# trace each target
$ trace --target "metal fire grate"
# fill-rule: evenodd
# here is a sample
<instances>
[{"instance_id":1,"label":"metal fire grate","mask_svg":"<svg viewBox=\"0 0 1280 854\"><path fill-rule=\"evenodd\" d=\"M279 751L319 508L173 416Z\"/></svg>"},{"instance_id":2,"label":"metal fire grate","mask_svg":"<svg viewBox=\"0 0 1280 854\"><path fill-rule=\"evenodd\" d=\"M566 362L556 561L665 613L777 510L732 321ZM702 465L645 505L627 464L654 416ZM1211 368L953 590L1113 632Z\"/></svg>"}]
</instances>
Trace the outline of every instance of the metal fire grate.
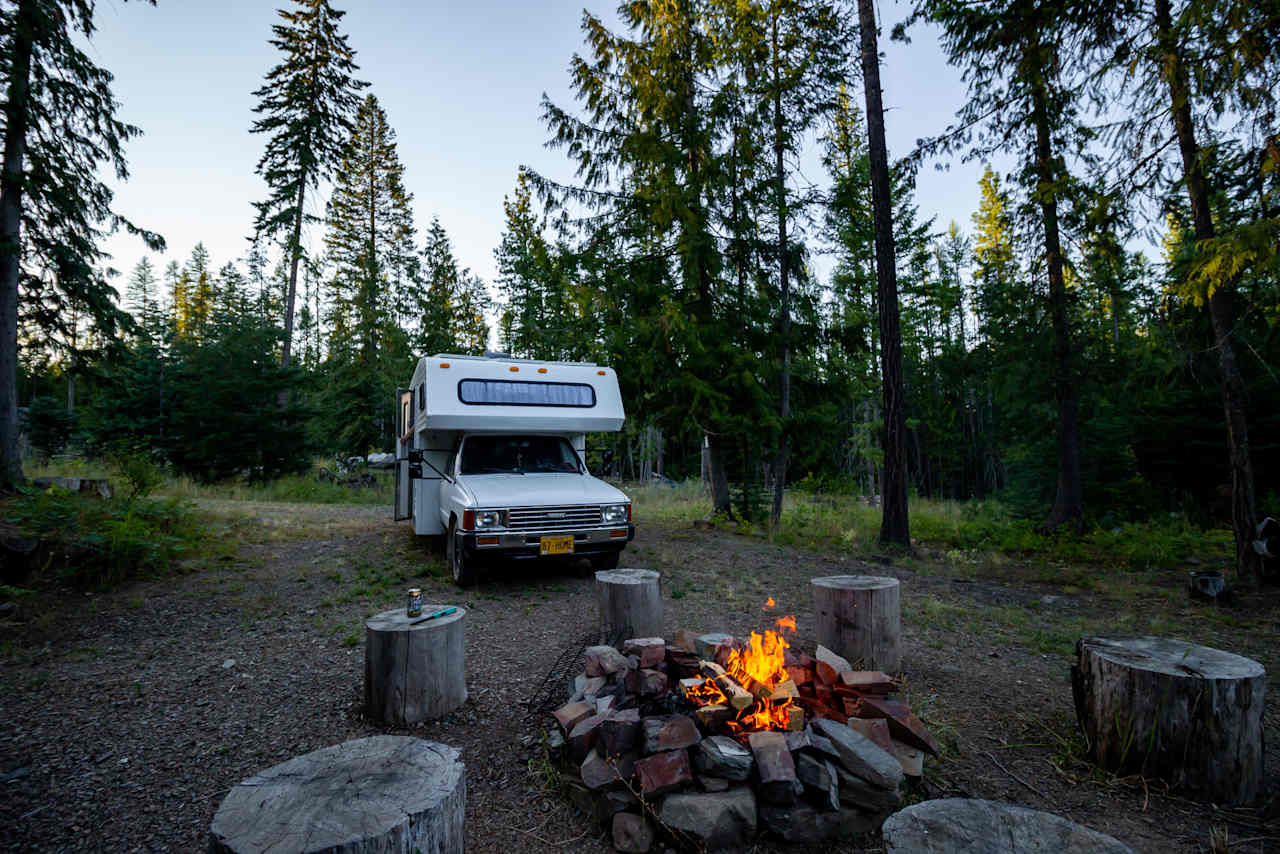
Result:
<instances>
[{"instance_id":1,"label":"metal fire grate","mask_svg":"<svg viewBox=\"0 0 1280 854\"><path fill-rule=\"evenodd\" d=\"M602 641L598 632L594 631L583 635L563 648L541 682L524 704L526 710L525 725L535 726L569 700L568 681L583 670L585 648L604 642L618 648L625 640L631 637L631 629L628 625Z\"/></svg>"}]
</instances>

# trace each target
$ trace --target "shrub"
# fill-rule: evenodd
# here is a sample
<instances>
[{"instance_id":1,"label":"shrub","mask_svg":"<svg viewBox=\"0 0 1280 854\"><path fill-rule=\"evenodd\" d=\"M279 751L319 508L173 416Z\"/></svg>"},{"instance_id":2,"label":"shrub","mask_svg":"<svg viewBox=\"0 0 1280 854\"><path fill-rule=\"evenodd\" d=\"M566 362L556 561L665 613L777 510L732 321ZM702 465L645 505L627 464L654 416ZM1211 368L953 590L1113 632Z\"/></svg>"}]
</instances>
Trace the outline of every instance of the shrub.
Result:
<instances>
[{"instance_id":1,"label":"shrub","mask_svg":"<svg viewBox=\"0 0 1280 854\"><path fill-rule=\"evenodd\" d=\"M50 545L53 558L50 568L61 578L81 587L110 588L135 578L169 571L177 561L200 541L204 533L187 505L175 500L102 499L71 493L55 488L11 500L4 514L26 535L38 537Z\"/></svg>"}]
</instances>

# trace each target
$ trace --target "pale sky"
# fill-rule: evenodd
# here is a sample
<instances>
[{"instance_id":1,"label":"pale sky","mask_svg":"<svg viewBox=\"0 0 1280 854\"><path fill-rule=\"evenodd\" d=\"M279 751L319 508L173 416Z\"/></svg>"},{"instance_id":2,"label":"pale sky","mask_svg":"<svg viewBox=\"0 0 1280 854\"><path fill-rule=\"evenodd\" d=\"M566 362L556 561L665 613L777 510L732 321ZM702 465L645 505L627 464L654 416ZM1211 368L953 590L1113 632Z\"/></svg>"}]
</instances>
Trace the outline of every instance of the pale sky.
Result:
<instances>
[{"instance_id":1,"label":"pale sky","mask_svg":"<svg viewBox=\"0 0 1280 854\"><path fill-rule=\"evenodd\" d=\"M420 234L437 215L454 242L456 258L491 284L495 275L494 253L504 226L502 199L513 190L519 164L528 164L552 179L571 180L573 168L563 153L543 147L548 135L538 116L543 91L564 107L572 106L567 68L573 52L584 50L580 28L582 5L551 0L446 2L336 1L363 79L369 80L395 131ZM159 272L169 260L185 261L196 241L204 241L217 267L245 254L253 216L252 202L267 195L254 171L266 139L249 133L255 90L280 57L267 42L280 0L160 0L158 6L107 0L98 4L98 31L89 50L98 63L114 73L120 118L142 128L145 134L128 145L131 180L117 188L116 209L142 226L160 232L169 244L166 256L152 258ZM950 123L965 94L957 72L945 64L931 32L917 31L910 46L888 42L888 31L907 12L903 5L881 4L887 134L891 159L906 155L918 137L935 134ZM950 172L923 167L916 196L922 217L937 214L940 229L954 218L967 233L977 202L980 165L952 160ZM107 244L115 266L126 275L145 251L138 240L118 235ZM827 181L815 157L806 159L804 177L819 184ZM613 23L615 3L592 2L587 8ZM308 243L321 247L323 228L314 226ZM323 214L323 198L310 202L312 213Z\"/></svg>"}]
</instances>

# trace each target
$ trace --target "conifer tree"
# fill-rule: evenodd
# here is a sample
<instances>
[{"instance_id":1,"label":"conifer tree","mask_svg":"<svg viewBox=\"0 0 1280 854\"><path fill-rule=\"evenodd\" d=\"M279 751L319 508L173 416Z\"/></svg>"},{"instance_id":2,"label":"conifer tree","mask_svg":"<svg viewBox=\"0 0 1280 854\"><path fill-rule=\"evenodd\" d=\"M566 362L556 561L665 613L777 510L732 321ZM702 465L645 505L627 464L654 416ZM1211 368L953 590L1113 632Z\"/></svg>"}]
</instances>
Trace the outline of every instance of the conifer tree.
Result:
<instances>
[{"instance_id":1,"label":"conifer tree","mask_svg":"<svg viewBox=\"0 0 1280 854\"><path fill-rule=\"evenodd\" d=\"M24 288L31 298L21 314L44 331L66 331L66 304L75 304L108 336L126 316L114 303L115 292L98 269L104 256L98 244L104 229L123 229L139 235L153 251L164 247L159 236L138 228L112 210L113 194L99 176L108 169L119 179L128 178L123 145L141 131L117 119L110 73L93 62L76 41L93 37L95 8L92 0L11 0L0 7L0 88L3 92L3 160L0 164L0 491L8 491L24 480L17 445L17 386L19 305Z\"/></svg>"},{"instance_id":2,"label":"conifer tree","mask_svg":"<svg viewBox=\"0 0 1280 854\"><path fill-rule=\"evenodd\" d=\"M364 452L370 447L386 447L392 437L385 431L391 423L388 409L397 380L401 381L410 361L407 337L396 321L404 293L415 293L419 287L419 267L415 246L411 196L403 187L403 168L396 149L395 134L375 96L368 95L362 100L328 208L326 244L334 272L330 285L332 336L330 346L332 377L324 396L332 409L359 413L337 425L345 450Z\"/></svg>"},{"instance_id":3,"label":"conifer tree","mask_svg":"<svg viewBox=\"0 0 1280 854\"><path fill-rule=\"evenodd\" d=\"M1073 183L1066 167L1066 154L1081 151L1088 135L1078 118L1072 73L1079 71L1079 58L1089 53L1097 38L1091 27L1103 5L1092 1L1063 5L1047 0L992 0L976 4L957 0L921 0L915 8L943 28L943 46L951 63L964 67L970 99L960 110L961 123L923 148L932 152L968 148L976 131L978 140L969 150L970 156L984 156L995 151L1018 151L1024 156L1020 177L1031 210L1043 234L1042 247L1047 280L1053 348L1051 382L1057 405L1057 473L1054 503L1043 524L1048 530L1065 525L1078 530L1083 526L1084 501L1078 423L1078 372L1070 328L1059 209Z\"/></svg>"},{"instance_id":4,"label":"conifer tree","mask_svg":"<svg viewBox=\"0 0 1280 854\"><path fill-rule=\"evenodd\" d=\"M290 365L298 271L302 255L302 228L312 217L307 213L306 194L328 178L337 164L353 129L352 118L358 104L358 92L368 84L355 78L355 53L338 27L345 12L334 9L327 0L295 0L293 10L277 10L283 23L274 25L272 43L283 55L283 61L268 72L265 85L253 93L260 100L253 111L262 117L254 121L249 131L269 135L264 153L256 168L271 190L267 200L255 203L257 214L254 225L255 237L284 237L283 244L289 268L284 298L284 333L281 356L282 368Z\"/></svg>"},{"instance_id":5,"label":"conifer tree","mask_svg":"<svg viewBox=\"0 0 1280 854\"><path fill-rule=\"evenodd\" d=\"M153 328L157 321L160 313L160 306L158 296L158 283L153 266L148 256L144 256L136 264L127 283L126 294L126 305L140 326L147 328Z\"/></svg>"}]
</instances>

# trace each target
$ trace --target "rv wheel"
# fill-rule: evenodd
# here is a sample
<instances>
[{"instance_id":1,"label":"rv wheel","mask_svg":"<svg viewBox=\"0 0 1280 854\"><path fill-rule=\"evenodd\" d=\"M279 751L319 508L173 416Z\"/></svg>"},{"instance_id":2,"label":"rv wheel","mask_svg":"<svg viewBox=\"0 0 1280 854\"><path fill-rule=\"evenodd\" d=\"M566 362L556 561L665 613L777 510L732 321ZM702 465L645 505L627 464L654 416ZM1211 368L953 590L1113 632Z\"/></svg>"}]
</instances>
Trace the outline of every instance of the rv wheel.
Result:
<instances>
[{"instance_id":1,"label":"rv wheel","mask_svg":"<svg viewBox=\"0 0 1280 854\"><path fill-rule=\"evenodd\" d=\"M474 567L468 564L464 550L458 546L456 534L456 523L451 521L446 541L446 557L452 572L455 583L460 587L470 587L476 582L476 575Z\"/></svg>"}]
</instances>

